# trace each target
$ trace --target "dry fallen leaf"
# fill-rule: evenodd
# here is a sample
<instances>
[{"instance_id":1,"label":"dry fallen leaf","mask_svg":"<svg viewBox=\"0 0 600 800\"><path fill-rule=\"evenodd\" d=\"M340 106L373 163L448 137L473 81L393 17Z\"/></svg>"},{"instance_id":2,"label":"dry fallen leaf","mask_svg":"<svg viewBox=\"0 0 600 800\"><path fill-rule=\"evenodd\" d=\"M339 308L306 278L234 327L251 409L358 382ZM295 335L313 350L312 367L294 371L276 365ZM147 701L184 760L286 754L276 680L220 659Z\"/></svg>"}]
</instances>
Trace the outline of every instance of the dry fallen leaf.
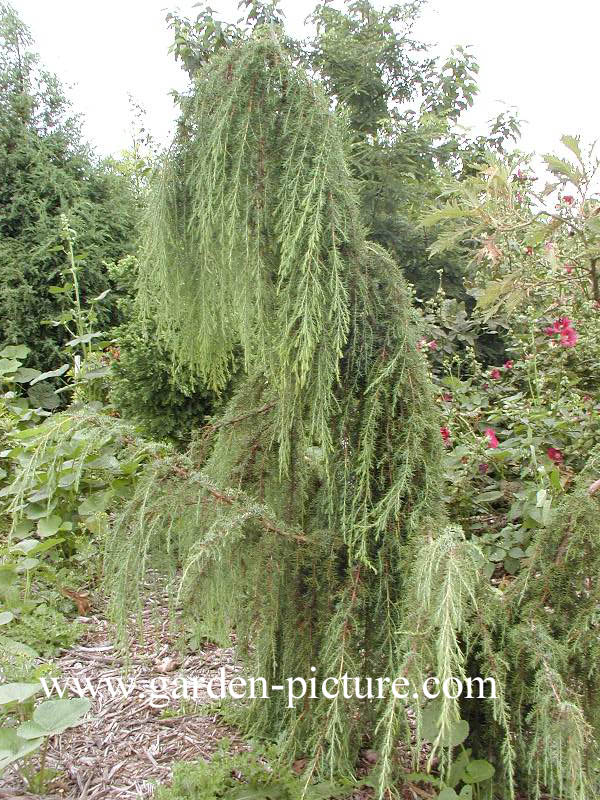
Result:
<instances>
[{"instance_id":1,"label":"dry fallen leaf","mask_svg":"<svg viewBox=\"0 0 600 800\"><path fill-rule=\"evenodd\" d=\"M305 769L309 759L303 758L295 760L292 766L292 770L297 774L301 774Z\"/></svg>"},{"instance_id":2,"label":"dry fallen leaf","mask_svg":"<svg viewBox=\"0 0 600 800\"><path fill-rule=\"evenodd\" d=\"M377 751L370 749L362 751L361 755L368 764L374 764L378 761L379 755Z\"/></svg>"},{"instance_id":3,"label":"dry fallen leaf","mask_svg":"<svg viewBox=\"0 0 600 800\"><path fill-rule=\"evenodd\" d=\"M65 588L60 588L60 592L65 596L71 599L76 605L80 616L86 616L90 609L90 602L88 592L78 592Z\"/></svg>"},{"instance_id":4,"label":"dry fallen leaf","mask_svg":"<svg viewBox=\"0 0 600 800\"><path fill-rule=\"evenodd\" d=\"M156 667L157 671L162 673L166 673L174 671L179 665L179 661L172 657L166 657L159 662Z\"/></svg>"}]
</instances>

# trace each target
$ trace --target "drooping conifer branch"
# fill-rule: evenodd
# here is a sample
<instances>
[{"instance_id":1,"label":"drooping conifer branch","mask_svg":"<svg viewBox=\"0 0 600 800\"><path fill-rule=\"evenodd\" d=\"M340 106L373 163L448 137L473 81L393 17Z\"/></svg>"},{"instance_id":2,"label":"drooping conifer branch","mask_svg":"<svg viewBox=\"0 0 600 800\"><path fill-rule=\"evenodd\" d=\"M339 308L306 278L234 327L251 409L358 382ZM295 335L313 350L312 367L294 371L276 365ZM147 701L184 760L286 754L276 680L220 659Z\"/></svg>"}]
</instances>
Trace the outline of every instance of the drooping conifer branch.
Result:
<instances>
[{"instance_id":1,"label":"drooping conifer branch","mask_svg":"<svg viewBox=\"0 0 600 800\"><path fill-rule=\"evenodd\" d=\"M496 762L496 785L511 799L521 783L539 796L547 787L570 800L582 800L594 783L590 726L598 726L597 699L585 713L581 695L591 696L598 685L598 589L584 582L600 567L598 499L588 493L589 479L557 517L550 542L539 540L530 568L505 595L482 579L478 546L443 520L440 428L425 363L416 346L418 325L400 269L383 249L369 242L358 212L356 185L350 177L346 127L318 85L293 64L275 28L266 27L214 56L198 73L151 205L139 289L140 308L153 317L176 368L190 370L218 389L230 380L242 355L243 369L225 414L206 429L203 445L175 462L156 462L146 470L108 541L107 561L116 614L151 561L183 568L178 597L205 634L223 640L235 626L239 653L249 673L279 685L291 676L409 676L416 686L433 671L441 678L494 675L501 684L497 701L442 701L435 747L445 776L452 760L448 737L459 716L471 724L472 745ZM248 730L280 739L290 755L308 755L312 774L350 773L365 739L380 751L378 797L392 788L394 745L406 726L405 704L389 694L377 703L321 698L287 709L284 697L252 701L243 709ZM554 558L567 529L573 531L558 564ZM549 708L547 687L556 688L558 706ZM419 735L422 708L416 705Z\"/></svg>"}]
</instances>

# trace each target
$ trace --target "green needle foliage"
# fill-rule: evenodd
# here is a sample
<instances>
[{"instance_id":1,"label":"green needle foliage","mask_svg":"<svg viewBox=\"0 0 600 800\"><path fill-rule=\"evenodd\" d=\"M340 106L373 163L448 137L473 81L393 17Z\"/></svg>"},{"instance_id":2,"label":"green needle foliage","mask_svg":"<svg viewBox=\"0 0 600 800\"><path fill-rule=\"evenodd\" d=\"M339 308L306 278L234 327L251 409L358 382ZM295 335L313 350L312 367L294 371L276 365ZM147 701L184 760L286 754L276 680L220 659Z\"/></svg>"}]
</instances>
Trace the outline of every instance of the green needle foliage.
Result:
<instances>
[{"instance_id":1,"label":"green needle foliage","mask_svg":"<svg viewBox=\"0 0 600 800\"><path fill-rule=\"evenodd\" d=\"M349 135L345 118L333 112L322 88L291 62L277 27L263 26L209 58L196 72L194 93L186 100L178 132L151 202L139 286L139 303L173 360L173 367L222 390L242 359L244 366L224 415L213 419L188 453L154 460L146 468L108 538L106 567L116 618L140 601L134 587L151 565L169 567L182 605L207 635L219 640L235 630L239 656L250 675L265 677L268 686L285 684L288 677L407 676L416 688L427 677L494 676L498 687L496 699L444 699L423 709L409 698L417 716L416 764L424 738L440 756L440 774L450 787L453 750L471 730L470 747L495 765L495 777L478 796L513 798L522 786L532 795L584 800L598 793L594 734L598 724L598 593L595 577L600 571L598 499L586 490L600 469L598 452L558 515L549 541L540 539L531 566L504 593L484 579L481 550L443 517L440 430L425 363L417 349L417 322L399 268L383 249L366 239L359 212L358 187L347 166ZM279 739L286 755L307 755L306 788L315 779L352 774L360 747L367 741L378 750L377 798L394 796L392 766L398 739L409 735L405 703L389 693L379 701L317 697L287 708L285 695L276 693L244 705L245 723L253 733Z\"/></svg>"},{"instance_id":2,"label":"green needle foliage","mask_svg":"<svg viewBox=\"0 0 600 800\"><path fill-rule=\"evenodd\" d=\"M292 65L275 29L264 27L247 40L215 57L197 74L197 89L189 102L152 204L140 283L140 303L173 355L175 369L192 370L217 390L229 380L235 352L241 350L246 369L223 418L214 421L193 454L148 470L114 535L109 551L117 598L123 598L157 549L180 558L184 566L180 597L219 635L234 625L251 673L276 684L291 676L352 674L393 674L399 666L393 642L402 622L407 560L423 538L437 529L441 511L440 430L424 361L417 349L415 317L399 268L380 247L366 241L359 217L356 187L347 167L346 122L332 113L321 87ZM290 750L311 751L318 772L351 771L364 735L375 728L376 710L358 702L317 700L309 706L286 710L284 698L255 702L249 714L255 730L286 736Z\"/></svg>"}]
</instances>

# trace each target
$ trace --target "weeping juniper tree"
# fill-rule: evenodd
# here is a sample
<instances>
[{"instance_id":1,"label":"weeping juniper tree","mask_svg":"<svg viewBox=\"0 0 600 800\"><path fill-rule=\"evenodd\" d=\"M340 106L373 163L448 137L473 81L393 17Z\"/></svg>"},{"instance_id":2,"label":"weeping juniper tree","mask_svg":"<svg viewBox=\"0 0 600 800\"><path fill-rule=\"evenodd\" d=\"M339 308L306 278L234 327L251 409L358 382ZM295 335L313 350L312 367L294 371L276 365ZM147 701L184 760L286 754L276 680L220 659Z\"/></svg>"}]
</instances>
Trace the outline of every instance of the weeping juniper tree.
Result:
<instances>
[{"instance_id":1,"label":"weeping juniper tree","mask_svg":"<svg viewBox=\"0 0 600 800\"><path fill-rule=\"evenodd\" d=\"M131 569L143 569L143 554L165 539L185 560L181 597L198 598L197 583L204 580L202 617L221 631L235 624L241 651L247 653L254 673L277 685L289 676L347 674L395 674L399 668L396 635L402 624L407 558L439 526L441 485L439 426L424 361L418 351L410 300L397 265L375 244L367 243L358 213L356 188L348 170L344 122L333 114L323 90L292 64L275 29L266 26L245 42L214 57L197 76L197 89L188 106L152 204L139 298L173 353L176 365L193 370L216 390L226 384L240 348L246 371L224 416L208 429L213 450L199 472L192 459L172 472L170 465L161 464L159 486L170 481L161 514L157 514L157 492L152 488L152 513L146 517L142 490L124 523L142 515L145 525L138 533L139 550L116 553L117 578L128 581ZM283 700L257 701L251 715L263 733L291 732L290 744L311 749L319 768L352 768L366 723L352 703L322 702L288 711ZM373 724L380 711L366 708Z\"/></svg>"},{"instance_id":2,"label":"weeping juniper tree","mask_svg":"<svg viewBox=\"0 0 600 800\"><path fill-rule=\"evenodd\" d=\"M416 344L418 326L399 267L381 247L367 240L360 213L359 189L349 169L347 120L332 111L322 87L293 63L277 26L267 25L216 53L200 68L151 202L139 286L139 301L173 358L173 368L190 372L218 391L243 366L225 414L211 423L190 453L155 461L142 476L108 541L107 564L116 615L137 598L131 588L151 564L167 563L177 575L178 598L191 616L202 620L204 632L220 640L235 628L238 653L249 673L278 686L289 677L406 676L417 686L431 673L440 678L494 675L498 686L496 700L442 700L425 712L411 699L418 723L415 762L424 736L432 740L446 779L454 745L471 724L470 747L496 765L495 790L513 799L518 784L573 800L589 798L593 780L593 716L582 711L595 686L597 588L581 583L599 557L592 543L598 533L596 500L581 487L574 506L562 512L553 536L561 557L540 541L538 562L507 596L483 579L481 552L443 517L440 430L427 372ZM308 756L306 776L352 773L359 748L367 741L378 750L378 797L392 796L394 750L400 737L410 741L405 704L389 691L379 700L316 697L289 708L280 693L245 706L246 723L252 731L281 740L288 754ZM563 528L567 519L578 527L572 543ZM588 566L577 555L586 546Z\"/></svg>"}]
</instances>

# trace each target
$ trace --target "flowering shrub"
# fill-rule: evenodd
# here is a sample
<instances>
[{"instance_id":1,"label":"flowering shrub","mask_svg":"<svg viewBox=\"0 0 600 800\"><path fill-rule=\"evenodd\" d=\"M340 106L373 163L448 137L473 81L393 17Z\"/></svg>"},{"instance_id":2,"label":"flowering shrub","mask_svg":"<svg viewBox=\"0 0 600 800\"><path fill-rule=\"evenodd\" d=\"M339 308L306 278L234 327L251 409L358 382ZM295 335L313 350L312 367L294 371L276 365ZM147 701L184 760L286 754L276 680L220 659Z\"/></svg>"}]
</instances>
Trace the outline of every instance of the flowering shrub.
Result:
<instances>
[{"instance_id":1,"label":"flowering shrub","mask_svg":"<svg viewBox=\"0 0 600 800\"><path fill-rule=\"evenodd\" d=\"M558 180L539 193L527 162L514 155L503 162L493 161L466 185L449 187L447 205L426 217L425 225L438 226L438 239L432 248L436 252L468 241L471 267L466 285L476 301L475 310L451 335L444 337L449 302L441 291L425 310L426 339L434 337L438 345L435 354L425 347L437 385L443 415L442 438L445 447L448 482L447 497L453 515L471 536L477 536L489 559L487 574L515 573L529 556L532 533L549 522L553 508L585 464L590 449L600 440L600 301L598 283L600 248L600 201L591 188L598 163L591 153L584 159L577 138L562 137L576 163L547 155L546 163ZM507 354L496 364L485 365L477 340L484 336L496 338L496 352Z\"/></svg>"}]
</instances>

